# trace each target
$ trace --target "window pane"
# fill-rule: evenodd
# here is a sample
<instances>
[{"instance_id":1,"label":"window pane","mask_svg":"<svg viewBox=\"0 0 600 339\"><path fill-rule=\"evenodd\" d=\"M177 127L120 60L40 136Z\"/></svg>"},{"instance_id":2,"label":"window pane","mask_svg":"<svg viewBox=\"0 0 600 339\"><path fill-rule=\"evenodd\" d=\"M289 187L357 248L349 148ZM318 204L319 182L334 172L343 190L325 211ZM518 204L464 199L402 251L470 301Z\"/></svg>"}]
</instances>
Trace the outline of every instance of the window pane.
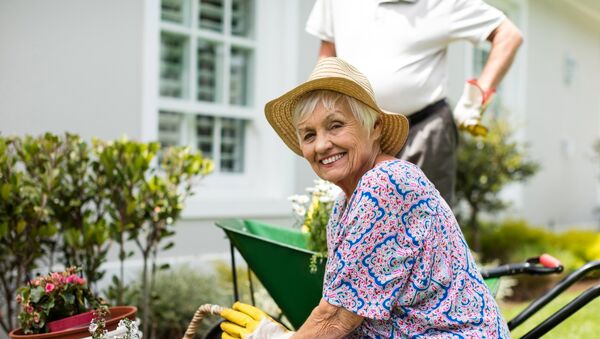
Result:
<instances>
[{"instance_id":1,"label":"window pane","mask_svg":"<svg viewBox=\"0 0 600 339\"><path fill-rule=\"evenodd\" d=\"M188 1L180 0L161 0L161 20L165 21L183 24L188 22L187 17L188 10L187 5Z\"/></svg>"},{"instance_id":2,"label":"window pane","mask_svg":"<svg viewBox=\"0 0 600 339\"><path fill-rule=\"evenodd\" d=\"M159 126L158 137L159 141L163 147L173 146L181 144L182 130L182 125L183 117L180 113L165 111L159 111Z\"/></svg>"},{"instance_id":3,"label":"window pane","mask_svg":"<svg viewBox=\"0 0 600 339\"><path fill-rule=\"evenodd\" d=\"M232 0L232 7L231 30L232 34L238 36L249 37L251 33L253 13L252 8L252 0Z\"/></svg>"},{"instance_id":4,"label":"window pane","mask_svg":"<svg viewBox=\"0 0 600 339\"><path fill-rule=\"evenodd\" d=\"M223 0L199 0L199 15L198 20L200 29L206 29L218 32L223 32L224 10Z\"/></svg>"},{"instance_id":5,"label":"window pane","mask_svg":"<svg viewBox=\"0 0 600 339\"><path fill-rule=\"evenodd\" d=\"M249 50L233 47L231 50L231 62L230 69L231 73L230 82L230 104L237 105L248 105L248 92L249 79L250 57L251 53Z\"/></svg>"},{"instance_id":6,"label":"window pane","mask_svg":"<svg viewBox=\"0 0 600 339\"><path fill-rule=\"evenodd\" d=\"M186 70L185 66L187 46L186 38L182 36L166 33L161 34L160 87L160 96L177 97L181 98L185 95L184 91L186 79Z\"/></svg>"},{"instance_id":7,"label":"window pane","mask_svg":"<svg viewBox=\"0 0 600 339\"><path fill-rule=\"evenodd\" d=\"M221 125L221 147L220 151L221 155L220 164L221 172L243 172L243 149L244 129L245 121L238 119L223 118Z\"/></svg>"},{"instance_id":8,"label":"window pane","mask_svg":"<svg viewBox=\"0 0 600 339\"><path fill-rule=\"evenodd\" d=\"M198 115L196 118L196 133L197 149L201 151L204 157L213 158L213 149L214 127L214 117L208 116L204 116Z\"/></svg>"},{"instance_id":9,"label":"window pane","mask_svg":"<svg viewBox=\"0 0 600 339\"><path fill-rule=\"evenodd\" d=\"M220 90L222 87L222 62L223 58L222 54L222 45L204 40L198 40L197 61L197 100L215 102L220 101Z\"/></svg>"}]
</instances>

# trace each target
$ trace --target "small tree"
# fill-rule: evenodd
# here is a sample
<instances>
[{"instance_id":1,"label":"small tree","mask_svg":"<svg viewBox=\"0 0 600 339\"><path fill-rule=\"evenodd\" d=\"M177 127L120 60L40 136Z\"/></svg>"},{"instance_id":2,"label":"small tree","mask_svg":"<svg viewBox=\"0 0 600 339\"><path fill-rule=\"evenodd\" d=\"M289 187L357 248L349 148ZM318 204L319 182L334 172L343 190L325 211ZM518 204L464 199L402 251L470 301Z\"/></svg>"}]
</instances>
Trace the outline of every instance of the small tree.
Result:
<instances>
[{"instance_id":1,"label":"small tree","mask_svg":"<svg viewBox=\"0 0 600 339\"><path fill-rule=\"evenodd\" d=\"M98 159L97 170L104 184L108 200L107 209L110 215L110 235L119 245L120 277L113 277L113 286L109 291L109 297L122 305L129 292L124 285L124 260L134 254L125 250L125 243L129 240L134 242L143 260L140 303L143 333L149 334L151 316L150 302L154 279L157 269L156 262L158 252L174 246L172 242L164 244L165 240L174 235L173 224L180 216L183 209L184 200L193 193L192 189L194 181L212 172L212 162L202 157L200 153L182 147L166 149L160 166L155 165L155 159L160 149L159 143L143 143L122 139L112 142L103 142L96 140L94 146Z\"/></svg>"},{"instance_id":2,"label":"small tree","mask_svg":"<svg viewBox=\"0 0 600 339\"><path fill-rule=\"evenodd\" d=\"M509 125L503 121L493 120L490 125L490 131L485 138L472 137L462 133L460 137L458 153L458 164L456 193L458 202L465 201L469 208L466 224L471 246L476 252L480 252L480 242L478 217L481 212L495 213L508 207L509 203L500 199L499 192L510 183L524 181L536 173L540 164L528 159L525 146L513 140L513 135Z\"/></svg>"},{"instance_id":3,"label":"small tree","mask_svg":"<svg viewBox=\"0 0 600 339\"><path fill-rule=\"evenodd\" d=\"M63 154L62 160L58 167L60 184L55 191L50 206L59 225L62 238L60 249L66 266L81 266L91 288L95 288L95 283L103 277L104 273L100 268L101 264L106 261L106 256L110 246L107 219L104 214L105 198L101 188L101 178L91 169L96 160L92 158L91 150L87 143L77 135L67 133L62 139L61 153Z\"/></svg>"},{"instance_id":4,"label":"small tree","mask_svg":"<svg viewBox=\"0 0 600 339\"><path fill-rule=\"evenodd\" d=\"M16 326L16 311L14 301L17 288L31 278L30 273L36 266L36 262L51 251L57 229L52 217L48 202L57 184L58 173L55 166L59 159L55 152L59 144L56 137L48 134L38 138L28 137L22 140L18 138L0 138L0 282L2 305L0 312L0 324L7 333Z\"/></svg>"}]
</instances>

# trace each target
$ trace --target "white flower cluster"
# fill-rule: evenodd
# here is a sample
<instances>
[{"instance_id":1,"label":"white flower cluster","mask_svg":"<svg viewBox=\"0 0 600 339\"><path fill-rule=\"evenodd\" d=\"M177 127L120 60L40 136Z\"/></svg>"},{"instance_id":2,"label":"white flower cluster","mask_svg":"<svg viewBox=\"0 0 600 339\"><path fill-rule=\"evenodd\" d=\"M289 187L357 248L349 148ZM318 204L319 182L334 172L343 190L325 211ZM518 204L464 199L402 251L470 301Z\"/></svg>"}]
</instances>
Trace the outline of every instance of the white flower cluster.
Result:
<instances>
[{"instance_id":1,"label":"white flower cluster","mask_svg":"<svg viewBox=\"0 0 600 339\"><path fill-rule=\"evenodd\" d=\"M94 334L94 338L101 339L142 339L143 335L141 331L139 331L137 322L132 321L126 318L119 321L116 330L109 332L105 329L100 333L95 333L98 329L99 324L97 323L95 318L88 327L89 333Z\"/></svg>"},{"instance_id":2,"label":"white flower cluster","mask_svg":"<svg viewBox=\"0 0 600 339\"><path fill-rule=\"evenodd\" d=\"M328 181L320 179L316 179L314 187L308 187L306 190L312 194L312 196L318 196L320 201L321 202L325 203L334 201L341 192L341 189L337 186Z\"/></svg>"},{"instance_id":3,"label":"white flower cluster","mask_svg":"<svg viewBox=\"0 0 600 339\"><path fill-rule=\"evenodd\" d=\"M310 193L310 197L307 195L291 195L288 199L292 204L293 213L300 219L300 224L304 220L309 207L314 198L318 198L320 202L326 203L334 201L341 192L340 188L330 182L320 179L314 180L315 186L306 188L306 191Z\"/></svg>"},{"instance_id":4,"label":"white flower cluster","mask_svg":"<svg viewBox=\"0 0 600 339\"><path fill-rule=\"evenodd\" d=\"M143 336L141 331L139 331L137 322L132 321L127 318L121 320L118 324L116 332L122 331L126 331L123 336L116 336L115 339L142 339Z\"/></svg>"}]
</instances>

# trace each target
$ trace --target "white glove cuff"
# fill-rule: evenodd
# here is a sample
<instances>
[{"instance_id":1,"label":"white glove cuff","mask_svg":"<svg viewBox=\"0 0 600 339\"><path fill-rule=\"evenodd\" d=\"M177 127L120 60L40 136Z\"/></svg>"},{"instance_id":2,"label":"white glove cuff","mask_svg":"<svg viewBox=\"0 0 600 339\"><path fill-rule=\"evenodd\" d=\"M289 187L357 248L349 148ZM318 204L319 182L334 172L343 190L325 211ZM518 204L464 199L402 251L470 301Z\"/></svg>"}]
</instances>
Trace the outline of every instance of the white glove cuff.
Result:
<instances>
[{"instance_id":1,"label":"white glove cuff","mask_svg":"<svg viewBox=\"0 0 600 339\"><path fill-rule=\"evenodd\" d=\"M282 325L268 318L263 318L259 323L254 331L250 334L244 336L244 339L287 339L291 337L295 332L291 331L287 331Z\"/></svg>"}]
</instances>

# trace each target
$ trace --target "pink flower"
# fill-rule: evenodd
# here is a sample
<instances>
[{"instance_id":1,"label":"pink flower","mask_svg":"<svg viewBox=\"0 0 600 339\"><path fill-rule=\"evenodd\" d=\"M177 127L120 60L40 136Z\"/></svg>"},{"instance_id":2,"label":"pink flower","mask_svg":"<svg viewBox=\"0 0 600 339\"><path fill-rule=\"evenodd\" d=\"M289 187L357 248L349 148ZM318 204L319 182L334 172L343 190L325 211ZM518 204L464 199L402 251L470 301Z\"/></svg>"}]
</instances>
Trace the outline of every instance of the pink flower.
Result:
<instances>
[{"instance_id":1,"label":"pink flower","mask_svg":"<svg viewBox=\"0 0 600 339\"><path fill-rule=\"evenodd\" d=\"M77 275L71 274L73 275L68 276L66 280L67 283L72 283L70 284L77 283L79 277Z\"/></svg>"},{"instance_id":2,"label":"pink flower","mask_svg":"<svg viewBox=\"0 0 600 339\"><path fill-rule=\"evenodd\" d=\"M58 272L55 272L51 274L51 279L53 283L58 284L63 284L67 281L66 280L65 276Z\"/></svg>"},{"instance_id":3,"label":"pink flower","mask_svg":"<svg viewBox=\"0 0 600 339\"><path fill-rule=\"evenodd\" d=\"M17 303L21 303L22 301L22 297L20 294L16 296L16 301Z\"/></svg>"},{"instance_id":4,"label":"pink flower","mask_svg":"<svg viewBox=\"0 0 600 339\"><path fill-rule=\"evenodd\" d=\"M38 315L36 314L33 319L34 319L35 324L36 323L39 323L40 320Z\"/></svg>"},{"instance_id":5,"label":"pink flower","mask_svg":"<svg viewBox=\"0 0 600 339\"><path fill-rule=\"evenodd\" d=\"M51 283L47 283L45 287L46 294L47 293L49 293L53 291L55 287L55 285Z\"/></svg>"},{"instance_id":6,"label":"pink flower","mask_svg":"<svg viewBox=\"0 0 600 339\"><path fill-rule=\"evenodd\" d=\"M40 279L36 279L32 281L32 284L35 286L39 286L40 284Z\"/></svg>"},{"instance_id":7,"label":"pink flower","mask_svg":"<svg viewBox=\"0 0 600 339\"><path fill-rule=\"evenodd\" d=\"M28 305L25 307L25 311L29 314L33 313L33 307L31 305Z\"/></svg>"},{"instance_id":8,"label":"pink flower","mask_svg":"<svg viewBox=\"0 0 600 339\"><path fill-rule=\"evenodd\" d=\"M85 279L78 276L77 277L76 283L80 285L84 285L86 284L86 280Z\"/></svg>"}]
</instances>

